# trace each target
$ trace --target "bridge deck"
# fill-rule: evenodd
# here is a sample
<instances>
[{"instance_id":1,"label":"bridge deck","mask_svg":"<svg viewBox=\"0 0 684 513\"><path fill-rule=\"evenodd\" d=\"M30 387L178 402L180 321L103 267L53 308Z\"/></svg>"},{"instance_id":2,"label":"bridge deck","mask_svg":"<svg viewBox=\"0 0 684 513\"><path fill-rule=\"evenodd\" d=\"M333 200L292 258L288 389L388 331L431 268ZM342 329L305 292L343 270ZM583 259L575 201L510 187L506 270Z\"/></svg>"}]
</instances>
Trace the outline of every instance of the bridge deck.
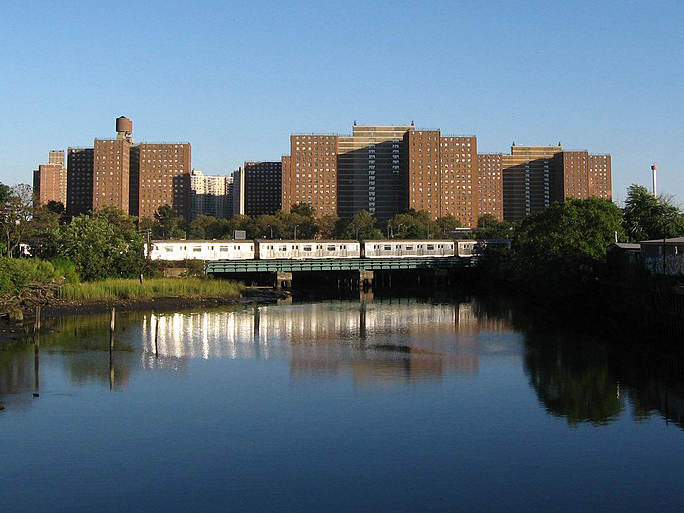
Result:
<instances>
[{"instance_id":1,"label":"bridge deck","mask_svg":"<svg viewBox=\"0 0 684 513\"><path fill-rule=\"evenodd\" d=\"M264 260L248 260L210 261L206 263L205 270L207 274L222 273L279 272L318 271L364 271L418 269L444 269L462 267L476 267L481 261L480 257L417 258L380 258L324 259L290 260L286 259Z\"/></svg>"}]
</instances>

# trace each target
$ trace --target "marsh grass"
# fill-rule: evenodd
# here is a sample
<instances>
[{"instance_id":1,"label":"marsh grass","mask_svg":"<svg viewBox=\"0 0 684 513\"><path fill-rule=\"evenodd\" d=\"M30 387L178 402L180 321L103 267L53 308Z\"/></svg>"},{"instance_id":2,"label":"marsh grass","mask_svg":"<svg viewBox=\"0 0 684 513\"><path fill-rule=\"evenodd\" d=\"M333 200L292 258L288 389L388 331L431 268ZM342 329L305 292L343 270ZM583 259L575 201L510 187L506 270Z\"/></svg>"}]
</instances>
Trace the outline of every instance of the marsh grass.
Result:
<instances>
[{"instance_id":1,"label":"marsh grass","mask_svg":"<svg viewBox=\"0 0 684 513\"><path fill-rule=\"evenodd\" d=\"M198 298L238 297L243 287L237 283L228 281L193 278L176 279L170 278L154 278L145 280L143 284L134 279L109 279L78 284L64 284L60 290L60 297L64 299L75 300L147 299L169 297Z\"/></svg>"}]
</instances>

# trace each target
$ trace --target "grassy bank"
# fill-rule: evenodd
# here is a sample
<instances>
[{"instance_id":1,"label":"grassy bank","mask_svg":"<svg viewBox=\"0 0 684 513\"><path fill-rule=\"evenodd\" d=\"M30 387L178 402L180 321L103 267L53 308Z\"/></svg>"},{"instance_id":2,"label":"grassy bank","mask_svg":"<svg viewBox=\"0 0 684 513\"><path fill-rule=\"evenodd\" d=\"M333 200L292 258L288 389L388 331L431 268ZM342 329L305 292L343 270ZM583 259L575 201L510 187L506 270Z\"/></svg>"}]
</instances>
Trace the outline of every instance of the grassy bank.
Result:
<instances>
[{"instance_id":1,"label":"grassy bank","mask_svg":"<svg viewBox=\"0 0 684 513\"><path fill-rule=\"evenodd\" d=\"M217 280L208 280L196 278L175 279L165 278L146 279L142 285L136 279L113 279L77 284L68 284L61 287L59 297L68 300L105 300L128 299L150 299L168 297L201 298L213 298L238 297L243 287L239 283Z\"/></svg>"}]
</instances>

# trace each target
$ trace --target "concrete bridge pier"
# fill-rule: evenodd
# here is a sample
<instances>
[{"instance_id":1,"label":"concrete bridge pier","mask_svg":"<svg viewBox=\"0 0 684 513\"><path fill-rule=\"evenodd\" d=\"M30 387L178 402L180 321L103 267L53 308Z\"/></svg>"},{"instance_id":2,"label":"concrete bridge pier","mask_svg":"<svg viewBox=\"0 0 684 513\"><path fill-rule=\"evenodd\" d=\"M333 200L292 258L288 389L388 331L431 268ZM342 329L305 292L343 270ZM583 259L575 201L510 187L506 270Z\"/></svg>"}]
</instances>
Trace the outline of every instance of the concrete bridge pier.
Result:
<instances>
[{"instance_id":1,"label":"concrete bridge pier","mask_svg":"<svg viewBox=\"0 0 684 513\"><path fill-rule=\"evenodd\" d=\"M281 272L279 271L275 273L275 289L292 288L292 272Z\"/></svg>"},{"instance_id":2,"label":"concrete bridge pier","mask_svg":"<svg viewBox=\"0 0 684 513\"><path fill-rule=\"evenodd\" d=\"M369 288L373 286L374 276L374 272L366 270L359 270L359 288L365 289Z\"/></svg>"}]
</instances>

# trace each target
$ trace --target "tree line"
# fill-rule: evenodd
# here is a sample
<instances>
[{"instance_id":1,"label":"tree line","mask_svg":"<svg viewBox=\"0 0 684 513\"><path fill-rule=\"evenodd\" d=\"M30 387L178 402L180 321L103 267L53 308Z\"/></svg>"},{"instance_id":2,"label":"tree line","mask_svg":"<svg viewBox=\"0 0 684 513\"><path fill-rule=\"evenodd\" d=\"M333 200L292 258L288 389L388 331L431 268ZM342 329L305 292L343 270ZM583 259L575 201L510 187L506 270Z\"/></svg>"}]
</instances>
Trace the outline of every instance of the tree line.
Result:
<instances>
[{"instance_id":1,"label":"tree line","mask_svg":"<svg viewBox=\"0 0 684 513\"><path fill-rule=\"evenodd\" d=\"M351 219L340 219L335 214L317 218L310 205L294 205L291 211L255 217L241 215L228 219L199 216L188 224L168 206L159 207L153 219L140 220L114 208L105 208L92 214L69 217L61 204L52 202L39 207L33 207L31 187L24 185L9 187L0 183L0 251L8 258L19 255L21 244L31 247L31 255L50 262L64 274L87 280L97 280L112 277L136 277L145 270L143 247L147 239L230 239L236 230L245 230L247 238L302 239L410 239L449 238L461 224L453 216L432 220L427 212L407 210L382 223L366 211L357 212ZM507 259L506 271L531 282L548 280L548 286L562 277L569 282L593 279L597 266L604 262L606 248L616 239L626 242L684 235L684 215L668 198L656 198L643 187L631 185L624 209L609 201L594 198L557 203L517 223L501 222L488 215L480 218L474 236L480 238L513 239L516 257Z\"/></svg>"}]
</instances>

